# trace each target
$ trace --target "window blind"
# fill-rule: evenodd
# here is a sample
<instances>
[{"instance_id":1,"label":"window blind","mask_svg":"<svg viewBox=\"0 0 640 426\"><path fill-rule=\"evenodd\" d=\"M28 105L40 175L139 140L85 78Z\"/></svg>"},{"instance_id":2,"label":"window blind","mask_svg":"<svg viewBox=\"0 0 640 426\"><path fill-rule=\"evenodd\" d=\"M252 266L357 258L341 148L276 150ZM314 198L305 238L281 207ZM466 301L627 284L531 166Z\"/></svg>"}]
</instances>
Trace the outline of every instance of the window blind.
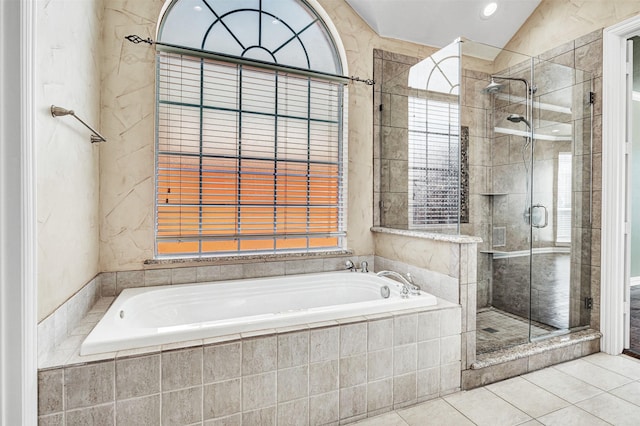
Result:
<instances>
[{"instance_id":1,"label":"window blind","mask_svg":"<svg viewBox=\"0 0 640 426\"><path fill-rule=\"evenodd\" d=\"M556 241L559 243L571 243L571 225L572 203L572 155L568 152L562 152L558 154L558 171L557 194L557 222Z\"/></svg>"},{"instance_id":2,"label":"window blind","mask_svg":"<svg viewBox=\"0 0 640 426\"><path fill-rule=\"evenodd\" d=\"M410 227L415 228L444 224L456 224L460 217L460 155L459 112L458 105L449 102L413 97L408 98L408 116L409 168L408 172L409 194L408 206Z\"/></svg>"},{"instance_id":3,"label":"window blind","mask_svg":"<svg viewBox=\"0 0 640 426\"><path fill-rule=\"evenodd\" d=\"M343 87L341 83L175 53L159 52L157 60L157 93L156 238L158 255L207 255L281 251L285 250L306 251L340 247L344 233L342 111Z\"/></svg>"}]
</instances>

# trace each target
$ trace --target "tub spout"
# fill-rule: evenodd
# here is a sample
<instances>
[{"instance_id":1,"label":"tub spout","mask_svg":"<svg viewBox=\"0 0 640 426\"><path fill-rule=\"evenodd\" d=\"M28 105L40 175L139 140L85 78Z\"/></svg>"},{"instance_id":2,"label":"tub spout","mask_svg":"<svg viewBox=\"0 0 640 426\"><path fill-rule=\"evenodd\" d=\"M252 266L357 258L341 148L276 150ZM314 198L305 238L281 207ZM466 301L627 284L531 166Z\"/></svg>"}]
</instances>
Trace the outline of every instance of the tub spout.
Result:
<instances>
[{"instance_id":1,"label":"tub spout","mask_svg":"<svg viewBox=\"0 0 640 426\"><path fill-rule=\"evenodd\" d=\"M381 277L388 277L395 278L401 285L401 297L406 298L410 295L420 295L420 288L413 284L408 280L401 274L394 271L383 270L375 274Z\"/></svg>"},{"instance_id":2,"label":"tub spout","mask_svg":"<svg viewBox=\"0 0 640 426\"><path fill-rule=\"evenodd\" d=\"M368 262L364 261L362 261L361 264L361 272L366 273L368 273L369 272L368 267Z\"/></svg>"}]
</instances>

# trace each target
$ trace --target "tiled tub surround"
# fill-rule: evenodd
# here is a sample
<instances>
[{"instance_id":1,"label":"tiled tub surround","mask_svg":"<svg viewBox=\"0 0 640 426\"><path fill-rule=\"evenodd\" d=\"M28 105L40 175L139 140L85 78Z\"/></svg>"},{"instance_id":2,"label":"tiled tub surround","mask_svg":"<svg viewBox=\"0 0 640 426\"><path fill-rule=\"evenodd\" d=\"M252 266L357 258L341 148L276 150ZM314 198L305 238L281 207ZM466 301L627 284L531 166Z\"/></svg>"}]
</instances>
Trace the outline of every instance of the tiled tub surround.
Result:
<instances>
[{"instance_id":1,"label":"tiled tub surround","mask_svg":"<svg viewBox=\"0 0 640 426\"><path fill-rule=\"evenodd\" d=\"M73 357L64 365L39 370L39 424L87 424L90 420L97 424L177 424L205 423L210 424L292 424L313 425L346 423L456 391L460 388L460 307L440 299L437 306L418 311L404 311L323 323L306 324L296 328L264 330L259 333L226 336L215 341L196 341L173 345L107 354L105 359L93 362ZM105 306L111 298L103 298L98 303Z\"/></svg>"},{"instance_id":2,"label":"tiled tub surround","mask_svg":"<svg viewBox=\"0 0 640 426\"><path fill-rule=\"evenodd\" d=\"M172 262L165 261L150 265L148 269L140 270L112 272L103 272L94 278L50 315L38 324L38 366L41 368L62 363L68 360L77 348L79 336L86 336L104 314L106 307L94 305L100 297L114 297L126 288L227 280L344 270L345 260L351 260L358 266L365 260L373 270L373 256L353 256L346 254L335 256L319 255L302 258L292 256L268 256L212 261L207 263L182 261L172 267L159 267ZM91 315L86 314L91 310Z\"/></svg>"},{"instance_id":3,"label":"tiled tub surround","mask_svg":"<svg viewBox=\"0 0 640 426\"><path fill-rule=\"evenodd\" d=\"M476 337L477 253L477 246L482 240L477 237L461 235L436 234L418 230L405 230L374 227L376 245L375 270L388 269L411 274L424 291L453 303L461 305L461 358L463 370L469 368L475 360L476 352Z\"/></svg>"}]
</instances>

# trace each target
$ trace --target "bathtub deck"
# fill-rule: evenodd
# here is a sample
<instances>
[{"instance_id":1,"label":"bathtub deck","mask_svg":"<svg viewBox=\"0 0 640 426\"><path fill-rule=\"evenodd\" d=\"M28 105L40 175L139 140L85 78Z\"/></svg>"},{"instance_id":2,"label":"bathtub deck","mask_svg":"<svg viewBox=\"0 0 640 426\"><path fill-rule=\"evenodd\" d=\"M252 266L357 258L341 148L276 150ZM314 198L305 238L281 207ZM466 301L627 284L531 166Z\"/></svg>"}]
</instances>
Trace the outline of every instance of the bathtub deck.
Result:
<instances>
[{"instance_id":1,"label":"bathtub deck","mask_svg":"<svg viewBox=\"0 0 640 426\"><path fill-rule=\"evenodd\" d=\"M38 361L38 369L43 370L80 365L92 362L110 360L118 358L157 353L185 348L210 345L247 338L311 329L369 321L414 313L446 309L459 308L460 306L439 298L437 305L421 308L402 310L379 314L352 317L338 320L309 323L289 327L265 329L244 333L231 334L212 338L184 341L160 345L142 347L133 349L82 356L80 352L80 345L97 324L114 301L115 297L101 297L93 307L66 339L51 352L40 357Z\"/></svg>"}]
</instances>

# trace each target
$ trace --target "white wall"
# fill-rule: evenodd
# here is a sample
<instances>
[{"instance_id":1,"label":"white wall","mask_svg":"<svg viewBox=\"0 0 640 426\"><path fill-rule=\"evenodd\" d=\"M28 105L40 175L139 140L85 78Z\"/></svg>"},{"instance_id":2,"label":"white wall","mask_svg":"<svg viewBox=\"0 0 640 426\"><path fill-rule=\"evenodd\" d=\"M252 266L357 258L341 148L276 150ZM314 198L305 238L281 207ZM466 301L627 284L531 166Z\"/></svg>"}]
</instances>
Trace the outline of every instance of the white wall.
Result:
<instances>
[{"instance_id":1,"label":"white wall","mask_svg":"<svg viewBox=\"0 0 640 426\"><path fill-rule=\"evenodd\" d=\"M102 0L38 0L37 5L37 41L36 64L38 72L36 79L37 190L38 250L38 320L42 320L83 286L99 272L98 214L99 192L98 170L99 148L90 143L90 132L71 116L52 118L49 109L52 104L75 110L79 117L99 130L100 126L100 55Z\"/></svg>"}]
</instances>

